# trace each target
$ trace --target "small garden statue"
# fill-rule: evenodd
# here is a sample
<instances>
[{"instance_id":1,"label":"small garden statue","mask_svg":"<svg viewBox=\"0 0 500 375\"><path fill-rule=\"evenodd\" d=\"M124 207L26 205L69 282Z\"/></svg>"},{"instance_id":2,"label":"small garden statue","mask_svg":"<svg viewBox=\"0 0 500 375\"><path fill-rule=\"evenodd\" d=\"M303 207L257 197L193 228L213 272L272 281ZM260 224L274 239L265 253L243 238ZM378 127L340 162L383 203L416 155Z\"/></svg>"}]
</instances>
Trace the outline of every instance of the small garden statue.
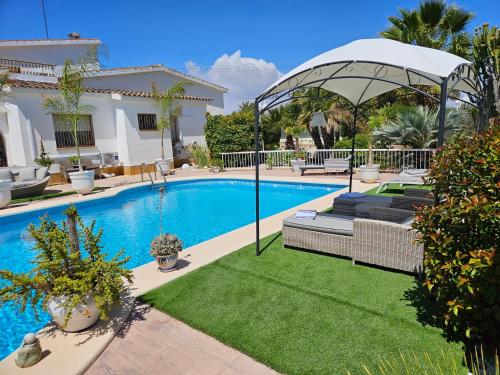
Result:
<instances>
[{"instance_id":1,"label":"small garden statue","mask_svg":"<svg viewBox=\"0 0 500 375\"><path fill-rule=\"evenodd\" d=\"M17 357L15 360L16 365L21 368L31 367L40 361L42 357L42 351L41 346L39 341L33 333L27 333L24 337L21 345L17 352Z\"/></svg>"}]
</instances>

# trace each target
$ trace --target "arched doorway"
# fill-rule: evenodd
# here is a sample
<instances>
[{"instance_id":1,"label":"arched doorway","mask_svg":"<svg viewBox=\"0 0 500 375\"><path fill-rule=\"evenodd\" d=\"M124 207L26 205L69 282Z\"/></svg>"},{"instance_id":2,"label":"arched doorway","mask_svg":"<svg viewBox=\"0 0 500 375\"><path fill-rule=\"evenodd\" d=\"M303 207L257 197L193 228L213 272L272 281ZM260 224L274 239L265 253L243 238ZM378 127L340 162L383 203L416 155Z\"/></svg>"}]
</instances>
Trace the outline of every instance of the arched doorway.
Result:
<instances>
[{"instance_id":1,"label":"arched doorway","mask_svg":"<svg viewBox=\"0 0 500 375\"><path fill-rule=\"evenodd\" d=\"M6 147L5 143L4 138L1 132L0 133L0 167L6 167L7 165L7 154Z\"/></svg>"}]
</instances>

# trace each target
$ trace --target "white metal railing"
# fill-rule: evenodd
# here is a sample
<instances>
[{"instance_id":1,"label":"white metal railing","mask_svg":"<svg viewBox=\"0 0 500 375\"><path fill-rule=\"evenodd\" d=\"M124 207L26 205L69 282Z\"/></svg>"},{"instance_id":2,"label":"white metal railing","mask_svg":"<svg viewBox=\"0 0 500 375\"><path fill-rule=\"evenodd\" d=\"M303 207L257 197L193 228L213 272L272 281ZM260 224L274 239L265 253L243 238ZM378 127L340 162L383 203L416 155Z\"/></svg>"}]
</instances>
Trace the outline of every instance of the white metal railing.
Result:
<instances>
[{"instance_id":1,"label":"white metal railing","mask_svg":"<svg viewBox=\"0 0 500 375\"><path fill-rule=\"evenodd\" d=\"M0 58L0 67L4 67L8 69L12 73L19 73L32 75L55 76L55 66L50 64L46 64L24 61L15 60L7 59Z\"/></svg>"},{"instance_id":2,"label":"white metal railing","mask_svg":"<svg viewBox=\"0 0 500 375\"><path fill-rule=\"evenodd\" d=\"M380 172L399 172L405 169L412 168L424 169L429 167L431 159L436 149L373 149L373 158L374 164L380 164ZM259 167L271 169L287 169L291 168L291 161L297 158L295 150L271 150L267 151L260 151L259 156ZM226 170L250 170L255 169L255 151L244 151L242 152L220 153ZM333 158L347 158L352 153L350 149L316 149L300 151L307 165L323 164L324 159ZM369 149L355 149L354 168L367 163L369 153Z\"/></svg>"}]
</instances>

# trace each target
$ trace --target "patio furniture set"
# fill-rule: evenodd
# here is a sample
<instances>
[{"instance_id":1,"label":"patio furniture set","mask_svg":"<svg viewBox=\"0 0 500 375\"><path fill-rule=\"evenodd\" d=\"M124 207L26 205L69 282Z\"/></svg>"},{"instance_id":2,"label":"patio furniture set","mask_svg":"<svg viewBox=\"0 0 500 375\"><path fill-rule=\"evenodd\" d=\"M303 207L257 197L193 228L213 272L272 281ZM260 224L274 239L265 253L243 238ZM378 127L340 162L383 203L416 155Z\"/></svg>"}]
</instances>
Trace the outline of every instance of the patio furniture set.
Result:
<instances>
[{"instance_id":1,"label":"patio furniture set","mask_svg":"<svg viewBox=\"0 0 500 375\"><path fill-rule=\"evenodd\" d=\"M45 189L49 183L50 177L49 171L47 167L33 166L29 166L25 167L6 167L0 168L0 181L7 182L10 189L11 198L15 199L33 196L41 194Z\"/></svg>"},{"instance_id":2,"label":"patio furniture set","mask_svg":"<svg viewBox=\"0 0 500 375\"><path fill-rule=\"evenodd\" d=\"M427 197L421 190L407 189L404 197L384 197L372 196L356 193L344 194L334 199L332 213L319 213L313 218L298 218L294 215L283 220L283 245L326 253L351 258L353 263L360 262L418 274L422 273L423 253L423 245L415 243L416 231L412 229L415 211L418 206L431 205L433 201L426 190Z\"/></svg>"}]
</instances>

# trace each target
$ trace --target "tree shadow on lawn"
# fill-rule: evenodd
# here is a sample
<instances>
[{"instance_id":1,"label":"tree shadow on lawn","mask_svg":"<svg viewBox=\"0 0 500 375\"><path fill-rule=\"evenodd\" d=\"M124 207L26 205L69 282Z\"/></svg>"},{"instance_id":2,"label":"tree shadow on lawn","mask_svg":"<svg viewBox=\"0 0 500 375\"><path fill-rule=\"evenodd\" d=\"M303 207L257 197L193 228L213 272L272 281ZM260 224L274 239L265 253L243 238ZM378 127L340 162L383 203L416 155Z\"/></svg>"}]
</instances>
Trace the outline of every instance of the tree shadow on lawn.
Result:
<instances>
[{"instance_id":1,"label":"tree shadow on lawn","mask_svg":"<svg viewBox=\"0 0 500 375\"><path fill-rule=\"evenodd\" d=\"M416 309L417 321L424 326L429 326L437 328L442 331L442 335L448 342L452 342L464 344L458 334L451 331L444 323L443 315L444 313L437 302L428 291L426 287L419 281L415 280L412 288L405 291L403 296L405 300L409 302L409 305Z\"/></svg>"}]
</instances>

